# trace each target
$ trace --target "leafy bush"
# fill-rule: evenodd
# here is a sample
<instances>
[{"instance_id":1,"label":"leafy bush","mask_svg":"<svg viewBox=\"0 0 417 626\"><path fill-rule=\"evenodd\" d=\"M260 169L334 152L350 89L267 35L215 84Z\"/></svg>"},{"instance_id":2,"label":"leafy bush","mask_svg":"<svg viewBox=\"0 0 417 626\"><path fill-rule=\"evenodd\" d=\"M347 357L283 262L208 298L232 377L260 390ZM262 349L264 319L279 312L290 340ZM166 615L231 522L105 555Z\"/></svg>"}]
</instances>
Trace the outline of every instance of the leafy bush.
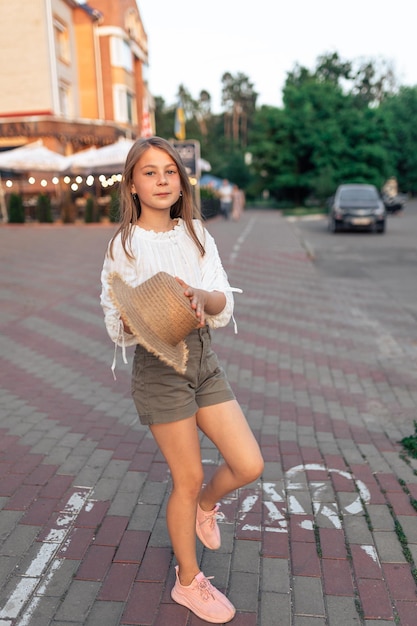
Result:
<instances>
[{"instance_id":1,"label":"leafy bush","mask_svg":"<svg viewBox=\"0 0 417 626\"><path fill-rule=\"evenodd\" d=\"M111 194L111 198L109 210L109 218L110 222L115 223L119 221L120 214L119 211L120 208L119 203L119 196L118 192L112 192Z\"/></svg>"},{"instance_id":2,"label":"leafy bush","mask_svg":"<svg viewBox=\"0 0 417 626\"><path fill-rule=\"evenodd\" d=\"M36 210L36 215L39 222L44 223L52 223L53 221L51 206L51 202L50 197L46 194L39 194L37 199Z\"/></svg>"},{"instance_id":3,"label":"leafy bush","mask_svg":"<svg viewBox=\"0 0 417 626\"><path fill-rule=\"evenodd\" d=\"M23 199L20 194L12 193L9 200L9 223L25 223L25 211L23 203Z\"/></svg>"},{"instance_id":4,"label":"leafy bush","mask_svg":"<svg viewBox=\"0 0 417 626\"><path fill-rule=\"evenodd\" d=\"M100 214L98 205L95 199L91 194L87 198L85 210L85 223L91 223L100 221Z\"/></svg>"},{"instance_id":5,"label":"leafy bush","mask_svg":"<svg viewBox=\"0 0 417 626\"><path fill-rule=\"evenodd\" d=\"M205 186L200 188L200 194L201 200L210 199L214 199L219 197L218 194L214 188L208 187Z\"/></svg>"}]
</instances>

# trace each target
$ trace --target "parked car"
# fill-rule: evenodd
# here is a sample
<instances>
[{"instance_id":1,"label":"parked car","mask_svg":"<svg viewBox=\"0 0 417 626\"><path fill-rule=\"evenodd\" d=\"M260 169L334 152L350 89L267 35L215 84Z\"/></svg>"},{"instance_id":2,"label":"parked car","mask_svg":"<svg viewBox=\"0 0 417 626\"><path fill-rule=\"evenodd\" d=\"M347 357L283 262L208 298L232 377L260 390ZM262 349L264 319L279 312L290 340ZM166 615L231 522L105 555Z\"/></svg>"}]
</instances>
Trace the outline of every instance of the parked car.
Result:
<instances>
[{"instance_id":1,"label":"parked car","mask_svg":"<svg viewBox=\"0 0 417 626\"><path fill-rule=\"evenodd\" d=\"M336 193L332 198L329 205L329 220L328 225L330 232L335 233L347 229L365 229L379 233L384 233L386 224L386 208L377 189L374 185L364 184L343 184L338 187Z\"/></svg>"}]
</instances>

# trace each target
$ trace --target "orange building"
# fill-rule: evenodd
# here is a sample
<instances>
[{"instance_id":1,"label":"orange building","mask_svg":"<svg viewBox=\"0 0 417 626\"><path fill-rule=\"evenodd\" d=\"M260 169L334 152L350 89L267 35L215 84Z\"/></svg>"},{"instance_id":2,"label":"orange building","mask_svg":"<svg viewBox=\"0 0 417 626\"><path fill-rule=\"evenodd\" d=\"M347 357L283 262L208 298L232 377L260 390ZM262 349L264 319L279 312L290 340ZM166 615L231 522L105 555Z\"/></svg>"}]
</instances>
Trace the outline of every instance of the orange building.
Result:
<instances>
[{"instance_id":1,"label":"orange building","mask_svg":"<svg viewBox=\"0 0 417 626\"><path fill-rule=\"evenodd\" d=\"M0 65L0 150L20 146L41 138L49 148L67 155L94 145L98 147L113 143L120 137L136 138L149 132L149 124L153 128L153 99L148 90L146 75L148 64L148 43L136 0L93 0L89 3L71 0L15 0L2 3L0 34L2 61Z\"/></svg>"}]
</instances>

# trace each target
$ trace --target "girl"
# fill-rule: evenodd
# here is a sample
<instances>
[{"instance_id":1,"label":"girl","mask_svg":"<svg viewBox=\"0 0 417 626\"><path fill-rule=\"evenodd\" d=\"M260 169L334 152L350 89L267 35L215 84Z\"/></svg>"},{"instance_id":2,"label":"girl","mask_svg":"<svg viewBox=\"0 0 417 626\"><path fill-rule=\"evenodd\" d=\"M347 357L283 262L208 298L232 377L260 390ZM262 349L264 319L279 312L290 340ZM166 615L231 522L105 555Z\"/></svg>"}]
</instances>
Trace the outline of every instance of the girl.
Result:
<instances>
[{"instance_id":1,"label":"girl","mask_svg":"<svg viewBox=\"0 0 417 626\"><path fill-rule=\"evenodd\" d=\"M172 491L167 506L167 526L176 560L176 581L171 593L173 599L191 610L200 618L212 623L226 623L234 617L235 609L228 599L209 582L198 566L195 541L196 534L206 547L213 549L220 547L220 534L216 519L218 503L226 494L257 479L263 470L263 461L258 445L212 349L209 328L225 326L233 314L233 296L214 241L198 218L187 173L178 154L168 142L158 137L136 140L127 157L120 190L120 226L110 242L103 266L101 302L104 312L107 331L116 345L136 345L132 371L132 393L141 423L148 425L169 467L172 478ZM161 271L174 275L182 288L198 321L198 328L185 337L189 355L185 374L180 374L141 346L113 303L109 289L109 277L116 271L128 285L135 287ZM199 440L199 429L216 445L224 460L208 483L202 488L204 479Z\"/></svg>"}]
</instances>

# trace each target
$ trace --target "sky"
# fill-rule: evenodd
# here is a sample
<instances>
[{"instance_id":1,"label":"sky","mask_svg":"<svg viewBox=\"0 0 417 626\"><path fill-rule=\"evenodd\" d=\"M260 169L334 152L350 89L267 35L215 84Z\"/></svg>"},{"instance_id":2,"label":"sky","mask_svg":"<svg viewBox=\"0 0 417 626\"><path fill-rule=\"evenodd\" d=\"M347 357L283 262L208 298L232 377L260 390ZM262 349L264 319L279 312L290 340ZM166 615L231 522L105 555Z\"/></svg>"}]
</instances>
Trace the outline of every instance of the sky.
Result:
<instances>
[{"instance_id":1,"label":"sky","mask_svg":"<svg viewBox=\"0 0 417 626\"><path fill-rule=\"evenodd\" d=\"M198 99L201 89L211 94L213 113L221 112L221 78L225 72L246 74L258 94L257 105L282 106L282 90L288 73L298 64L314 71L318 56L337 51L342 60L351 61L366 60L391 62L400 85L417 86L417 0L286 0L210 0L203 2L196 0L136 0L148 40L149 62L147 78L152 95L163 97L167 105L175 105L179 84L184 85L194 99Z\"/></svg>"}]
</instances>

